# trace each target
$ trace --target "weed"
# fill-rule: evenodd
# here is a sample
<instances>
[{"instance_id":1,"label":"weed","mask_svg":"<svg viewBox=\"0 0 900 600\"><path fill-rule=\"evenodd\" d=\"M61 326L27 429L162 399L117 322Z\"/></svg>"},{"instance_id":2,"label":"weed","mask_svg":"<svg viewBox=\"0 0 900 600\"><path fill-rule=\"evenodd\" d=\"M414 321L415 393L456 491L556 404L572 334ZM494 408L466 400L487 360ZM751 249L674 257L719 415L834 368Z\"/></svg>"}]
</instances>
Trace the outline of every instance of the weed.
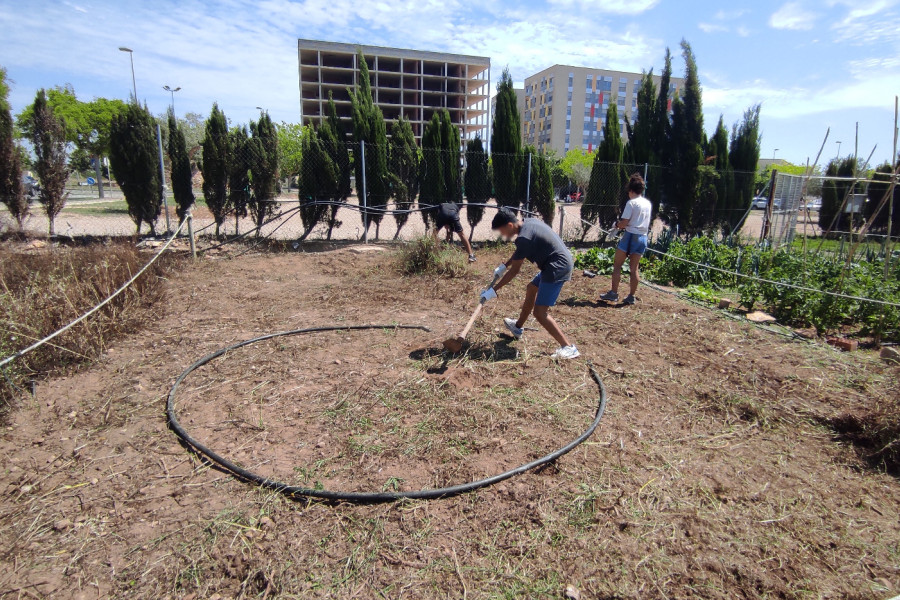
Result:
<instances>
[{"instance_id":1,"label":"weed","mask_svg":"<svg viewBox=\"0 0 900 600\"><path fill-rule=\"evenodd\" d=\"M466 271L465 257L460 253L449 247L445 247L431 236L425 236L417 239L404 246L400 251L398 268L404 275L415 275L419 274L445 276L450 278L462 276Z\"/></svg>"}]
</instances>

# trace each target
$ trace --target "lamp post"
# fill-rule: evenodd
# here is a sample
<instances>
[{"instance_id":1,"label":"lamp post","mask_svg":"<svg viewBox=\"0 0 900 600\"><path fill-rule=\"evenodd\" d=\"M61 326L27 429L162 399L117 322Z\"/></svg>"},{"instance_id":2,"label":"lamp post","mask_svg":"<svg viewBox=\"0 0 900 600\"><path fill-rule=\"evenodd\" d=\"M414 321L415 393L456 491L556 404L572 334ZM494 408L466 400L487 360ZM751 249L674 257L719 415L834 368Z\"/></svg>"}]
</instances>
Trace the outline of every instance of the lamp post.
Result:
<instances>
[{"instance_id":1,"label":"lamp post","mask_svg":"<svg viewBox=\"0 0 900 600\"><path fill-rule=\"evenodd\" d=\"M257 109L262 113L266 112L266 109L260 106L256 106L256 110Z\"/></svg>"},{"instance_id":2,"label":"lamp post","mask_svg":"<svg viewBox=\"0 0 900 600\"><path fill-rule=\"evenodd\" d=\"M130 57L132 78L133 82L133 87L134 101L136 105L138 102L136 88L136 83L134 70L133 55L133 50L127 47L119 47L120 51L128 53Z\"/></svg>"},{"instance_id":3,"label":"lamp post","mask_svg":"<svg viewBox=\"0 0 900 600\"><path fill-rule=\"evenodd\" d=\"M162 88L171 93L171 107L173 115L175 111L174 106L174 93L181 90L180 86L174 88L174 89L167 85Z\"/></svg>"},{"instance_id":4,"label":"lamp post","mask_svg":"<svg viewBox=\"0 0 900 600\"><path fill-rule=\"evenodd\" d=\"M776 159L777 152L781 149L779 149L775 148L773 152L773 163Z\"/></svg>"},{"instance_id":5,"label":"lamp post","mask_svg":"<svg viewBox=\"0 0 900 600\"><path fill-rule=\"evenodd\" d=\"M842 142L840 141L836 141L836 143L838 147L837 154L837 158L840 159L840 149Z\"/></svg>"}]
</instances>

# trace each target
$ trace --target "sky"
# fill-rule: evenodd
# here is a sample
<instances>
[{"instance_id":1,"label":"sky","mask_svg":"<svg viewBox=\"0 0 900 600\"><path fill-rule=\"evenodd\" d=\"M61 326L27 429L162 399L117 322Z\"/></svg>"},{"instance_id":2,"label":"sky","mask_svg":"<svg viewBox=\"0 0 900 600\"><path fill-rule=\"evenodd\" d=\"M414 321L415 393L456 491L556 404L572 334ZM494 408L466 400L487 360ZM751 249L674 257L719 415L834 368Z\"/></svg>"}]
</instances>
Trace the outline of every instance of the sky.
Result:
<instances>
[{"instance_id":1,"label":"sky","mask_svg":"<svg viewBox=\"0 0 900 600\"><path fill-rule=\"evenodd\" d=\"M263 106L276 121L299 121L298 38L303 38L490 56L494 83L507 66L518 85L531 74L556 63L631 71L660 70L666 47L673 48L675 75L684 73L678 43L686 38L695 50L702 87L706 130L712 132L721 114L730 127L752 103L762 102L762 158L775 156L800 164L814 159L829 126L831 130L822 161L854 150L855 123L859 122L859 154L865 158L877 144L872 164L889 161L893 142L894 96L900 93L900 0L769 0L718 2L699 0L387 0L175 0L65 0L0 0L0 61L12 82L11 103L17 112L32 101L37 88L71 84L81 100L104 97L128 99L132 89L129 55L117 49L121 46L132 48L138 98L155 113L163 113L172 99L162 86L182 87L175 97L175 111L207 114L216 100L233 123L248 122Z\"/></svg>"}]
</instances>

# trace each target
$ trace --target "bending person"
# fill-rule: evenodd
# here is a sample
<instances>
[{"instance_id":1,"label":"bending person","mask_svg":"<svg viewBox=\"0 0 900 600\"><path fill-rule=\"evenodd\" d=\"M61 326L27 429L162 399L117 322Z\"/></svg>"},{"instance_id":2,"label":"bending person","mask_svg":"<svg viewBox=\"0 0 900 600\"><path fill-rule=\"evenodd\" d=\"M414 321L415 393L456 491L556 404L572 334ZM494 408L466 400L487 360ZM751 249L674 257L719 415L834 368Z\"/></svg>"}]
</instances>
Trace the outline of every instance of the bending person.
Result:
<instances>
[{"instance_id":1,"label":"bending person","mask_svg":"<svg viewBox=\"0 0 900 600\"><path fill-rule=\"evenodd\" d=\"M562 331L556 321L549 313L550 307L555 305L563 286L571 277L574 265L572 256L559 237L549 226L539 219L528 218L521 222L509 208L501 208L492 220L492 229L499 232L506 240L515 236L516 250L510 259L495 270L495 275L503 275L497 284L481 293L481 301L485 302L497 298L497 292L517 276L525 259L537 265L541 270L527 286L525 297L518 320L507 318L503 321L516 340L522 337L526 320L532 312L537 320L552 337L559 343L560 347L553 353L552 358L561 359L574 359L581 355L578 350Z\"/></svg>"},{"instance_id":2,"label":"bending person","mask_svg":"<svg viewBox=\"0 0 900 600\"><path fill-rule=\"evenodd\" d=\"M454 203L443 203L438 208L435 218L435 228L433 232L435 243L437 243L440 230L446 228L447 232L447 241L451 242L453 233L458 234L468 254L468 262L474 263L476 258L469 240L465 234L460 220L459 207Z\"/></svg>"},{"instance_id":3,"label":"bending person","mask_svg":"<svg viewBox=\"0 0 900 600\"><path fill-rule=\"evenodd\" d=\"M616 226L620 230L624 229L625 233L618 244L614 260L614 266L612 275L611 290L600 296L600 300L610 302L617 302L619 298L618 291L621 275L621 270L626 258L630 260L630 293L623 301L623 305L633 305L635 301L635 296L639 283L639 263L647 247L647 235L651 221L652 204L643 195L645 188L644 179L636 173L630 177L627 187L629 198L621 217Z\"/></svg>"}]
</instances>

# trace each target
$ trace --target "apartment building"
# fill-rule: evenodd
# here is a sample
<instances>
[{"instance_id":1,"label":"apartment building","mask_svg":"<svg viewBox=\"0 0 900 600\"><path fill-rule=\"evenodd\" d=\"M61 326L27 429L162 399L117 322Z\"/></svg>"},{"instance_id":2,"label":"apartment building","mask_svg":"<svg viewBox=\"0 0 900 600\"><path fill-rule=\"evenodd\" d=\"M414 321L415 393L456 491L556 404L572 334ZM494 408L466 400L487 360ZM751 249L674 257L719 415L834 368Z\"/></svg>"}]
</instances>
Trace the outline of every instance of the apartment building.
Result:
<instances>
[{"instance_id":1,"label":"apartment building","mask_svg":"<svg viewBox=\"0 0 900 600\"><path fill-rule=\"evenodd\" d=\"M298 43L301 116L303 124L319 123L327 113L329 91L333 96L338 114L341 118L351 118L351 105L348 89L357 85L359 75L358 50L362 51L369 69L374 101L381 109L388 123L388 134L391 122L402 115L411 121L413 131L418 141L435 111L447 108L453 123L459 127L463 140L479 135L485 138L489 127L490 59L485 57L301 39Z\"/></svg>"},{"instance_id":2,"label":"apartment building","mask_svg":"<svg viewBox=\"0 0 900 600\"><path fill-rule=\"evenodd\" d=\"M602 139L606 116L610 103L615 102L618 110L620 135L626 136L624 123L626 115L633 122L637 112L637 96L642 74L564 65L555 65L525 79L525 110L523 114L523 135L525 144L534 146L543 151L554 149L561 155L576 147L592 152ZM669 88L669 106L683 86L683 79L672 77ZM655 81L658 87L661 79L654 75Z\"/></svg>"}]
</instances>

